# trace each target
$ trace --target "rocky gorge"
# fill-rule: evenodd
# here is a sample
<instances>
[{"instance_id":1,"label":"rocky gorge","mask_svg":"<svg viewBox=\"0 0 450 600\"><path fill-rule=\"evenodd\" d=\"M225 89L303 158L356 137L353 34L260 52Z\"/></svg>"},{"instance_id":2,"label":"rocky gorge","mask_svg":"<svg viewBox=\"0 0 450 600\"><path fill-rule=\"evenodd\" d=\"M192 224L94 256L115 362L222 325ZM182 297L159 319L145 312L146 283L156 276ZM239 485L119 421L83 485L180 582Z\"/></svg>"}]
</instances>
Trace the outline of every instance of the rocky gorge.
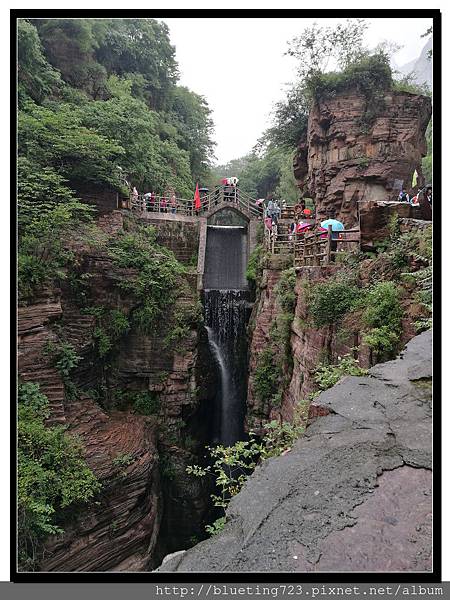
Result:
<instances>
[{"instance_id":1,"label":"rocky gorge","mask_svg":"<svg viewBox=\"0 0 450 600\"><path fill-rule=\"evenodd\" d=\"M426 572L432 569L431 542L431 331L412 339L398 359L372 367L366 377L348 377L316 399L324 413L311 422L305 433L284 456L264 461L229 505L227 512L227 524L221 533L189 550L166 557L158 572L285 572L289 573L366 571L371 572Z\"/></svg>"},{"instance_id":2,"label":"rocky gorge","mask_svg":"<svg viewBox=\"0 0 450 600\"><path fill-rule=\"evenodd\" d=\"M47 536L34 568L40 571L176 571L180 572L361 571L431 571L431 369L430 292L432 247L432 225L417 208L391 201L398 195L398 182L409 180L424 151L424 135L432 107L426 97L404 93L385 94L379 113L363 131L359 124L368 107L355 90L315 104L310 114L306 146L300 143L293 168L300 187L306 185L322 218L331 207L346 226L360 225L361 247L355 252L341 252L333 265L293 268L291 256L272 256L260 245L255 250L257 273L249 292L240 259L237 280L240 324L234 324L237 340L226 339L239 361L240 418L233 430L263 438L266 423L295 425L298 439L275 458L261 460L240 491L235 490L219 532L205 542L205 529L219 514L210 497L216 490L211 480L194 476L188 467L209 464L205 446L216 443L216 390L223 385L205 325L204 258L207 223L189 217L134 215L128 209L104 211L90 230L77 232L65 243L72 260L58 282L19 304L19 381L36 383L49 400L48 427L62 427L81 444L84 459L102 487L89 502L58 514L62 532ZM247 259L246 233L239 231L239 246ZM220 304L224 323L227 307L212 294L211 307ZM351 369L338 371L343 360Z\"/></svg>"},{"instance_id":3,"label":"rocky gorge","mask_svg":"<svg viewBox=\"0 0 450 600\"><path fill-rule=\"evenodd\" d=\"M186 465L191 463L197 447L202 448L209 441L208 424L210 418L204 406L209 393L207 377L199 372L199 362L202 351L195 272L181 277L177 298L165 308L165 319L149 333L145 333L138 327L127 324L122 332L111 330L111 319L123 315L129 324L131 314L140 303L136 296L122 288L119 284L136 278L136 269L120 267L108 251L108 240L125 234L122 214L117 212L100 218L97 234L101 239L102 248L79 240L75 247L75 269L60 288L49 289L41 296L19 308L19 376L22 381L38 383L42 392L48 397L50 413L47 420L48 426L64 426L70 434L81 440L85 460L102 484L102 491L86 512L66 517L65 535L48 540L40 570L142 570L152 566L158 553L165 553L175 539L176 546L188 543L191 536L197 535L209 508L203 484L185 474ZM54 360L65 347L78 357L70 373L62 374ZM164 547L162 530L171 530L169 547ZM172 339L168 335L177 326L178 336Z\"/></svg>"}]
</instances>

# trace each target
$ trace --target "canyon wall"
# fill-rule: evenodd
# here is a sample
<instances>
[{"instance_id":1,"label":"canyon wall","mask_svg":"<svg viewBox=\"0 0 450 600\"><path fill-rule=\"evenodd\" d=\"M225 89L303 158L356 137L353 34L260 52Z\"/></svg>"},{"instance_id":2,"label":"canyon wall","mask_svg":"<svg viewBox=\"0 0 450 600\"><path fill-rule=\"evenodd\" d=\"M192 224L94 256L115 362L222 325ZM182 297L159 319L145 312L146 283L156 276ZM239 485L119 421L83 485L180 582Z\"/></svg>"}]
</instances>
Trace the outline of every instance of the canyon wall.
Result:
<instances>
[{"instance_id":1,"label":"canyon wall","mask_svg":"<svg viewBox=\"0 0 450 600\"><path fill-rule=\"evenodd\" d=\"M111 358L107 364L94 353L98 339L98 329L93 314L86 314L86 308L100 306L108 310L119 309L128 316L137 305L137 299L118 284L135 278L136 269L118 267L106 251L87 243L73 243L79 278L75 287L70 275L57 287L44 290L28 304L19 307L19 376L21 380L39 383L41 391L49 397L50 406L49 425L65 425L69 433L81 439L86 461L103 486L99 495L82 510L63 517L65 534L49 537L39 570L58 571L104 571L145 570L155 565L166 552L186 545L203 531L203 523L209 508L208 494L202 481L185 473L186 465L197 462L197 455L208 441L208 402L211 384L199 363L199 354L205 354L206 342L194 318L182 337L172 341L168 336L176 326L176 312L184 308L195 312L198 308L197 279L195 268L185 274L175 304L167 306L164 317L152 333L144 333L134 327L117 341ZM70 393L48 350L50 344L68 343L82 359L70 374L77 393ZM136 413L131 404L123 401L124 393L148 393L157 400L158 408L150 415ZM123 230L123 214L116 212L101 216L98 223L105 236L114 236ZM189 262L195 232L182 230L176 238L180 240L179 254ZM167 227L157 234L168 237Z\"/></svg>"},{"instance_id":2,"label":"canyon wall","mask_svg":"<svg viewBox=\"0 0 450 600\"><path fill-rule=\"evenodd\" d=\"M431 115L431 98L410 93L389 91L377 100L377 105L368 107L367 98L355 90L337 93L332 97L315 102L309 115L307 142L299 144L294 162L294 173L300 187L316 201L318 219L327 218L330 209L335 210L336 217L349 228L358 224L358 202L385 200L396 200L402 185L410 192L413 172L417 168L419 188L424 182L421 167L421 159L426 153L425 131ZM376 113L369 121L366 116L369 110Z\"/></svg>"},{"instance_id":3,"label":"canyon wall","mask_svg":"<svg viewBox=\"0 0 450 600\"><path fill-rule=\"evenodd\" d=\"M332 324L318 327L314 324L311 314L311 298L310 291L314 286L337 281L340 276L344 282L350 275L360 289L369 289L375 282L394 281L399 285L399 301L402 314L399 347L403 347L416 333L415 322L428 314L418 298L413 276L411 281L400 278L397 268L389 256L381 255L373 257L364 258L350 271L342 265L334 264L322 267L302 267L295 269L295 305L288 320L289 330L282 341L276 333L277 320L285 314L278 297L277 286L287 266L277 257L266 261L250 323L249 366L249 376L247 400L247 428L261 431L262 423L274 419L291 422L297 419L306 424L308 420L321 412L314 400L310 402L311 396L318 389L315 381L316 371L320 364L337 364L340 357L349 355L357 359L361 368L369 368L381 359L365 342L364 337L367 331L362 320L362 309L353 309ZM283 389L281 398L262 400L254 390L258 367L267 348L272 348L278 364L283 368L279 386ZM432 224L422 221L399 219L399 233L418 231L420 236L430 235ZM421 268L422 263L414 257L401 269L411 274ZM271 375L270 370L262 374L268 379Z\"/></svg>"}]
</instances>

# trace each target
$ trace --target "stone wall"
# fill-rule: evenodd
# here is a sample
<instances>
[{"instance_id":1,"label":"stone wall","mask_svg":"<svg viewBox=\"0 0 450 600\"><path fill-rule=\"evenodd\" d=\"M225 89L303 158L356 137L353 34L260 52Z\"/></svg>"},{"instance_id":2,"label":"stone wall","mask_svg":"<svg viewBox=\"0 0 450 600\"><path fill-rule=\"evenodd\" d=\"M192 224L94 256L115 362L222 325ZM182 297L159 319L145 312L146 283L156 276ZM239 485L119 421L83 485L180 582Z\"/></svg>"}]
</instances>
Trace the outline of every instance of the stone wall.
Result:
<instances>
[{"instance_id":1,"label":"stone wall","mask_svg":"<svg viewBox=\"0 0 450 600\"><path fill-rule=\"evenodd\" d=\"M141 222L150 224L156 228L157 232L157 243L168 248L173 251L177 259L184 264L190 264L195 266L197 263L201 224L204 219L182 215L167 213L158 214L149 212L138 214Z\"/></svg>"},{"instance_id":2,"label":"stone wall","mask_svg":"<svg viewBox=\"0 0 450 600\"><path fill-rule=\"evenodd\" d=\"M309 118L307 143L300 142L294 164L294 172L299 184L316 201L318 218L326 218L329 209L335 209L337 218L350 228L358 224L358 202L367 201L396 200L401 184L410 190L413 172L417 168L419 187L424 183L421 168L421 159L426 153L425 131L431 115L431 100L427 97L404 92L386 92L380 104L377 116L369 125L363 121L367 105L365 97L355 91L348 91L317 102L312 107Z\"/></svg>"}]
</instances>

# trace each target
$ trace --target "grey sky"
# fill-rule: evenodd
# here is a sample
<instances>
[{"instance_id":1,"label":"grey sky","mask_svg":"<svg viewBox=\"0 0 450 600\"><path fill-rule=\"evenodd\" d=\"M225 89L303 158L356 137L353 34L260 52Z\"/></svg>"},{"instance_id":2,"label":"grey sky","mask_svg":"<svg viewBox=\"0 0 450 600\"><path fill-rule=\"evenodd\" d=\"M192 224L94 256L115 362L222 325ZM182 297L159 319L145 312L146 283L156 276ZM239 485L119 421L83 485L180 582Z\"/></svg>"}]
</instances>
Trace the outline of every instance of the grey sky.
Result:
<instances>
[{"instance_id":1,"label":"grey sky","mask_svg":"<svg viewBox=\"0 0 450 600\"><path fill-rule=\"evenodd\" d=\"M164 20L170 28L171 41L176 47L176 54L180 69L182 84L205 97L213 111L217 162L223 163L248 153L270 123L270 113L275 102L283 98L287 83L294 79L295 69L295 59L283 55L287 48L287 42L315 21L321 24L333 24L346 19L327 19L243 18L223 19L169 18ZM369 27L366 33L367 46L374 47L383 40L398 41L403 47L394 57L396 64L402 65L418 57L426 40L419 37L431 24L431 19L391 19L382 18L367 20Z\"/></svg>"}]
</instances>

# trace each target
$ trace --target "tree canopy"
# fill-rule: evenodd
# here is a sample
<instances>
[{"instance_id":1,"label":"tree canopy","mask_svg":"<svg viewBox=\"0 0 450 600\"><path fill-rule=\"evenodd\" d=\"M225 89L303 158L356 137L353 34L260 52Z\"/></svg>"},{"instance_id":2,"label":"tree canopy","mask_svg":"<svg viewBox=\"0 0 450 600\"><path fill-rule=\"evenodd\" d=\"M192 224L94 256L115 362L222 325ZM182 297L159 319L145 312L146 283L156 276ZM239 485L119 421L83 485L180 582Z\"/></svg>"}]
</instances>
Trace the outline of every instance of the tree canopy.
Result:
<instances>
[{"instance_id":1,"label":"tree canopy","mask_svg":"<svg viewBox=\"0 0 450 600\"><path fill-rule=\"evenodd\" d=\"M151 190L161 194L170 189L184 196L191 196L196 182L207 176L213 155L211 111L203 97L178 84L178 67L166 24L153 19L19 19L18 25L19 131L19 156L24 157L37 169L51 168L66 179L70 188L78 192L82 183L96 189L107 185L120 190L119 165L129 181L143 191Z\"/></svg>"},{"instance_id":2,"label":"tree canopy","mask_svg":"<svg viewBox=\"0 0 450 600\"><path fill-rule=\"evenodd\" d=\"M19 19L17 23L18 57L18 185L19 259L19 288L21 301L27 301L37 289L63 275L63 268L71 256L64 250L66 238L92 218L92 210L79 200L107 189L128 193L124 179L141 192L153 191L158 194L173 192L182 197L192 198L196 182L208 177L213 154L211 111L203 97L178 84L178 67L166 24L152 19Z\"/></svg>"}]
</instances>

